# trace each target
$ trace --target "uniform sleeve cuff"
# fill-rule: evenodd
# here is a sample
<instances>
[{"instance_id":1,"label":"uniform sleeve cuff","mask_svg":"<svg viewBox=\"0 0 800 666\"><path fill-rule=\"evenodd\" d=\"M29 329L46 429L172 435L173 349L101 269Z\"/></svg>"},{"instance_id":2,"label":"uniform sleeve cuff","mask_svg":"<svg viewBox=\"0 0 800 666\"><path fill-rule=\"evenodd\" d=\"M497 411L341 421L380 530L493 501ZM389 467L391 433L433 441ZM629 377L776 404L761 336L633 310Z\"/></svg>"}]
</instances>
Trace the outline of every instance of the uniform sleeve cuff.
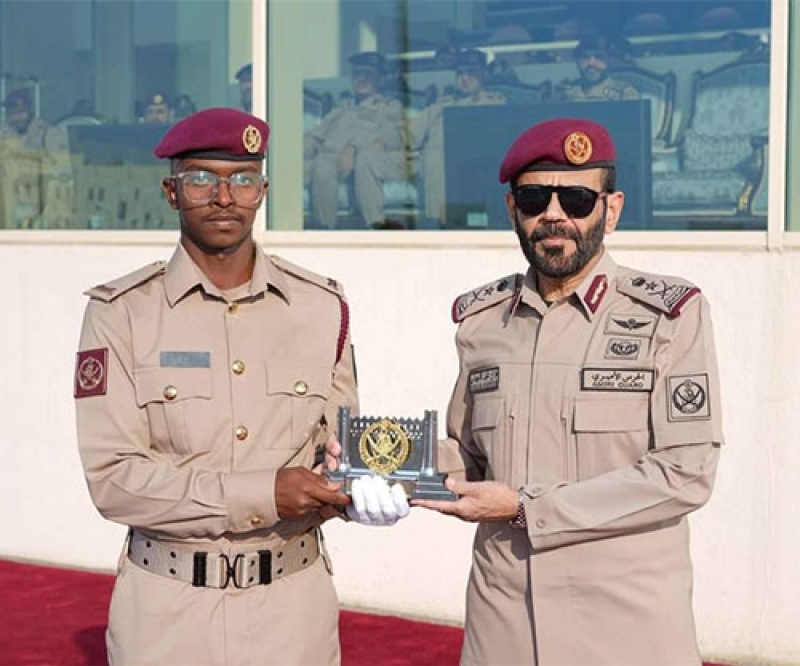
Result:
<instances>
[{"instance_id":1,"label":"uniform sleeve cuff","mask_svg":"<svg viewBox=\"0 0 800 666\"><path fill-rule=\"evenodd\" d=\"M235 473L228 475L226 483L226 494L229 517L229 530L235 533L242 533L270 527L279 521L275 500L275 479L277 470L272 469Z\"/></svg>"}]
</instances>

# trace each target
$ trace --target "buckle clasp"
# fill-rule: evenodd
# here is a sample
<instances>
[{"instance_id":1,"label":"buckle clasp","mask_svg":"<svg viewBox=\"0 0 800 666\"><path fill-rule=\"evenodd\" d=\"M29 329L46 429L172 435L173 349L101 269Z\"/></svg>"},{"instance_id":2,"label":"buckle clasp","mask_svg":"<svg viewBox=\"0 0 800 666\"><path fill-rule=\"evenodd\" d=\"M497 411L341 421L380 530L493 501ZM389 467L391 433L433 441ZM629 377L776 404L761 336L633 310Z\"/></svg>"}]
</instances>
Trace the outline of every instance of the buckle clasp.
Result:
<instances>
[{"instance_id":1,"label":"buckle clasp","mask_svg":"<svg viewBox=\"0 0 800 666\"><path fill-rule=\"evenodd\" d=\"M234 587L238 589L244 589L245 587L242 583L244 576L243 566L245 562L244 554L240 553L235 556L232 561L226 554L220 552L219 556L221 562L224 567L223 576L220 589L225 589L232 582Z\"/></svg>"}]
</instances>

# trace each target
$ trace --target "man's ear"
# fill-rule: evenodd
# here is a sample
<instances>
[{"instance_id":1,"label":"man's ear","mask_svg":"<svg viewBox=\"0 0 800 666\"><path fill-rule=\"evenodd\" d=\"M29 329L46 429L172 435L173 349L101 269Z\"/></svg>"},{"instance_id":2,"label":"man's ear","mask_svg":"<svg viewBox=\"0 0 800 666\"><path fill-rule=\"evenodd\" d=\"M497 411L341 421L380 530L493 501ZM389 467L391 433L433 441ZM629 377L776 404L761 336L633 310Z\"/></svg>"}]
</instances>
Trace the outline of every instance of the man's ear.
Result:
<instances>
[{"instance_id":1,"label":"man's ear","mask_svg":"<svg viewBox=\"0 0 800 666\"><path fill-rule=\"evenodd\" d=\"M177 191L175 185L175 180L171 177L167 177L162 180L162 189L165 195L166 200L173 209L178 210L178 202Z\"/></svg>"},{"instance_id":2,"label":"man's ear","mask_svg":"<svg viewBox=\"0 0 800 666\"><path fill-rule=\"evenodd\" d=\"M513 195L511 191L507 191L505 195L505 200L507 211L507 215L512 228L516 231L517 219L515 204Z\"/></svg>"},{"instance_id":3,"label":"man's ear","mask_svg":"<svg viewBox=\"0 0 800 666\"><path fill-rule=\"evenodd\" d=\"M616 228L624 206L624 193L620 191L607 194L607 207L605 225L605 234L611 234Z\"/></svg>"}]
</instances>

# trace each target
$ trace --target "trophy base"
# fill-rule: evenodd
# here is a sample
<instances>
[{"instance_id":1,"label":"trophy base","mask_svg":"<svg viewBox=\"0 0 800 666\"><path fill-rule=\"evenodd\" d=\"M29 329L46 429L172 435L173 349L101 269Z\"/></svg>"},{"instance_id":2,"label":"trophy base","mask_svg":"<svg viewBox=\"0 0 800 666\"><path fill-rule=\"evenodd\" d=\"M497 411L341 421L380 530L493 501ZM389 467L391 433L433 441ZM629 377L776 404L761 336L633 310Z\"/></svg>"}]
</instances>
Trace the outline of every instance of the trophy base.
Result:
<instances>
[{"instance_id":1,"label":"trophy base","mask_svg":"<svg viewBox=\"0 0 800 666\"><path fill-rule=\"evenodd\" d=\"M455 494L444 487L444 475L425 476L425 477L399 473L387 475L382 475L390 485L397 483L403 487L409 500L419 499L449 501L455 501L459 498ZM375 473L369 470L351 470L345 474L339 471L329 472L328 477L331 481L343 484L341 491L351 495L353 481L362 476L369 476Z\"/></svg>"}]
</instances>

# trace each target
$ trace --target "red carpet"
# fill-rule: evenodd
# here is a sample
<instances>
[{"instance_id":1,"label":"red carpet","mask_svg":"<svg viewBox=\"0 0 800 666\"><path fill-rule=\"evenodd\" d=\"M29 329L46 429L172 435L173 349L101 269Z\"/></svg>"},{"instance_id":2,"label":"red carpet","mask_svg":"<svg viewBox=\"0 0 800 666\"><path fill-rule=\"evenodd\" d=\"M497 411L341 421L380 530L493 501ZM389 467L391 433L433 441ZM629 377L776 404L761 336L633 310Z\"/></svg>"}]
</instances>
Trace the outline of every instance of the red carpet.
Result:
<instances>
[{"instance_id":1,"label":"red carpet","mask_svg":"<svg viewBox=\"0 0 800 666\"><path fill-rule=\"evenodd\" d=\"M0 666L93 666L106 664L104 637L106 617L113 580L113 576L4 561L0 561ZM342 611L340 622L343 666L454 666L458 663L463 633L460 628L411 621L399 618Z\"/></svg>"},{"instance_id":2,"label":"red carpet","mask_svg":"<svg viewBox=\"0 0 800 666\"><path fill-rule=\"evenodd\" d=\"M97 666L106 664L104 637L107 608L113 584L113 576L4 561L0 560L0 666ZM457 666L463 633L461 628L412 621L394 617L342 611L340 622L342 666Z\"/></svg>"}]
</instances>

